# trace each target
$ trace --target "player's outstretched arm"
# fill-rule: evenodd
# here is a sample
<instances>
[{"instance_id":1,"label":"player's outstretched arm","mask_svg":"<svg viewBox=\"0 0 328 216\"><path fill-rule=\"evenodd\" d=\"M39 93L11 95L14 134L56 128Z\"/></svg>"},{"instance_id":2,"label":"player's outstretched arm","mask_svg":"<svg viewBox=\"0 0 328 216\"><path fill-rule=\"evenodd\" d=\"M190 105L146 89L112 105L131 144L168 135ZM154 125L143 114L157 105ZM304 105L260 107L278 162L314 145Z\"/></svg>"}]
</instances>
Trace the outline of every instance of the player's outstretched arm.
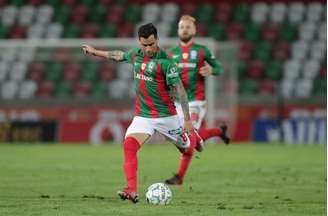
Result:
<instances>
[{"instance_id":1,"label":"player's outstretched arm","mask_svg":"<svg viewBox=\"0 0 328 216\"><path fill-rule=\"evenodd\" d=\"M191 122L191 120L189 110L188 100L186 92L181 81L181 79L179 82L175 84L175 88L178 96L180 100L180 101L184 116L184 128L188 134L189 133L193 130L192 120Z\"/></svg>"},{"instance_id":2,"label":"player's outstretched arm","mask_svg":"<svg viewBox=\"0 0 328 216\"><path fill-rule=\"evenodd\" d=\"M88 54L103 58L110 59L118 61L122 61L124 58L124 52L119 50L109 51L99 50L89 45L82 45L82 48L85 54Z\"/></svg>"}]
</instances>

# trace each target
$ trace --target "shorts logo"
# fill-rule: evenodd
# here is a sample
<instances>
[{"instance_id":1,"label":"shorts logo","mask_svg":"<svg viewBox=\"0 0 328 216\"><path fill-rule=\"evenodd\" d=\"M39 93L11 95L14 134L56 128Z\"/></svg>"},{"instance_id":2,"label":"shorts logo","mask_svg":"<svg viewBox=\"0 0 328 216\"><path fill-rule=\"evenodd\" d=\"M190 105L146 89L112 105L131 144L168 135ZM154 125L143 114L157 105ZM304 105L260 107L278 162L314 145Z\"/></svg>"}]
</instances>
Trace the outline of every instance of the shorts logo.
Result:
<instances>
[{"instance_id":1,"label":"shorts logo","mask_svg":"<svg viewBox=\"0 0 328 216\"><path fill-rule=\"evenodd\" d=\"M192 50L190 54L191 55L191 59L196 59L197 55L197 51L196 50Z\"/></svg>"},{"instance_id":2,"label":"shorts logo","mask_svg":"<svg viewBox=\"0 0 328 216\"><path fill-rule=\"evenodd\" d=\"M170 130L167 132L171 135L178 135L182 134L182 130L183 132L182 127L179 128L171 130Z\"/></svg>"},{"instance_id":3,"label":"shorts logo","mask_svg":"<svg viewBox=\"0 0 328 216\"><path fill-rule=\"evenodd\" d=\"M188 145L189 141L188 143L188 138L186 134L184 133L180 134L180 135L177 140L176 145L180 147L186 149L184 148L188 148Z\"/></svg>"},{"instance_id":4,"label":"shorts logo","mask_svg":"<svg viewBox=\"0 0 328 216\"><path fill-rule=\"evenodd\" d=\"M188 139L185 133L182 133L180 136L182 139L185 144L188 140Z\"/></svg>"}]
</instances>

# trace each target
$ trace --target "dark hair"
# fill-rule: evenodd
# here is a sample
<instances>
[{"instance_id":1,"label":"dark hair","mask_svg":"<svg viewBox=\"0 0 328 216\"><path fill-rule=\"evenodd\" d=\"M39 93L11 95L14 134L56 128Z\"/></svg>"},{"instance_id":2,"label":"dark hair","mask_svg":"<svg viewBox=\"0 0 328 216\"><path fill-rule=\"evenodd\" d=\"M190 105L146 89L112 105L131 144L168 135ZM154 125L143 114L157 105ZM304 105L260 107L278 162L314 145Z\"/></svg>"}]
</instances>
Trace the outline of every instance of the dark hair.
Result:
<instances>
[{"instance_id":1,"label":"dark hair","mask_svg":"<svg viewBox=\"0 0 328 216\"><path fill-rule=\"evenodd\" d=\"M158 35L157 34L157 30L155 26L151 23L150 23L142 25L138 29L138 37L141 38L139 37L147 38L151 36L152 34L157 40Z\"/></svg>"}]
</instances>

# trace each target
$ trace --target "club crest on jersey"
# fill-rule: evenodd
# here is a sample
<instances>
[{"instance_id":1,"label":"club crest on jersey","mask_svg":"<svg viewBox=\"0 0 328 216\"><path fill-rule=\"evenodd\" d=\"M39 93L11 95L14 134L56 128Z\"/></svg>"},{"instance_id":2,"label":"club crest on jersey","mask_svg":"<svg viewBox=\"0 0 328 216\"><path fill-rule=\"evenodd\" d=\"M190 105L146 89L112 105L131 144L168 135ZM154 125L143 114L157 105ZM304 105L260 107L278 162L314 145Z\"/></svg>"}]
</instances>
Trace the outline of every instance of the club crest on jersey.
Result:
<instances>
[{"instance_id":1,"label":"club crest on jersey","mask_svg":"<svg viewBox=\"0 0 328 216\"><path fill-rule=\"evenodd\" d=\"M155 63L153 62L149 62L148 65L148 70L147 68L148 72L152 72L155 66Z\"/></svg>"},{"instance_id":2,"label":"club crest on jersey","mask_svg":"<svg viewBox=\"0 0 328 216\"><path fill-rule=\"evenodd\" d=\"M142 63L141 68L143 70L145 70L146 66L146 63Z\"/></svg>"},{"instance_id":3,"label":"club crest on jersey","mask_svg":"<svg viewBox=\"0 0 328 216\"><path fill-rule=\"evenodd\" d=\"M167 76L171 78L174 77L178 77L178 75L177 68L175 67L173 67L169 69L169 72Z\"/></svg>"},{"instance_id":4,"label":"club crest on jersey","mask_svg":"<svg viewBox=\"0 0 328 216\"><path fill-rule=\"evenodd\" d=\"M196 59L197 55L197 51L196 50L192 50L190 54L191 58L192 59Z\"/></svg>"},{"instance_id":5,"label":"club crest on jersey","mask_svg":"<svg viewBox=\"0 0 328 216\"><path fill-rule=\"evenodd\" d=\"M189 56L189 54L187 53L183 53L182 55L183 59L187 59Z\"/></svg>"}]
</instances>

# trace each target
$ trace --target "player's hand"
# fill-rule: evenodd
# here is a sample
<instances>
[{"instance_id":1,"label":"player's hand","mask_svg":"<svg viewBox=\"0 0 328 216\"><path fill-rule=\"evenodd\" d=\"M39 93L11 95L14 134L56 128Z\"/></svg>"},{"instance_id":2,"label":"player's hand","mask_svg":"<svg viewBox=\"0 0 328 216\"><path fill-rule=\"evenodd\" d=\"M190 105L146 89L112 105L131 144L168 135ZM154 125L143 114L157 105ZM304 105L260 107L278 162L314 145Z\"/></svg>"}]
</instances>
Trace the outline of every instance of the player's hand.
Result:
<instances>
[{"instance_id":1,"label":"player's hand","mask_svg":"<svg viewBox=\"0 0 328 216\"><path fill-rule=\"evenodd\" d=\"M212 68L206 61L205 64L202 68L201 66L199 73L203 76L208 76L212 74Z\"/></svg>"},{"instance_id":2,"label":"player's hand","mask_svg":"<svg viewBox=\"0 0 328 216\"><path fill-rule=\"evenodd\" d=\"M95 48L89 45L84 44L83 46L82 44L82 48L85 54L89 54L94 55L94 51L97 50Z\"/></svg>"},{"instance_id":3,"label":"player's hand","mask_svg":"<svg viewBox=\"0 0 328 216\"><path fill-rule=\"evenodd\" d=\"M187 120L189 121L184 121L184 125L183 128L186 133L189 134L194 130L194 128L191 120Z\"/></svg>"}]
</instances>

